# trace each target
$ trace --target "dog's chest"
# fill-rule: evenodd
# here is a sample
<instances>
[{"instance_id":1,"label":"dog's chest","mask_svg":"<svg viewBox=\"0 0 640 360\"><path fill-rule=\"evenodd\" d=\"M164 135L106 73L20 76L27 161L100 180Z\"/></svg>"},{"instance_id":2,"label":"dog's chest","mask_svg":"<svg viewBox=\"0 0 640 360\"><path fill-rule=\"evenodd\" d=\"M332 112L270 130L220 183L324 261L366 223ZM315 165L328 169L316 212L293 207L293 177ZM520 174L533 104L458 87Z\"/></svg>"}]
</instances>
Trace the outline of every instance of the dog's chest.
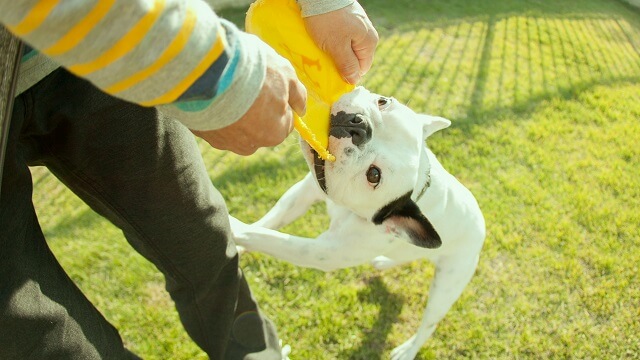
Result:
<instances>
[{"instance_id":1,"label":"dog's chest","mask_svg":"<svg viewBox=\"0 0 640 360\"><path fill-rule=\"evenodd\" d=\"M382 225L376 225L345 208L334 203L329 200L327 203L327 211L331 219L330 230L336 237L341 239L343 250L349 252L353 256L357 254L365 259L369 259L373 256L377 256L386 252L395 247L398 242L408 241L401 238L404 236L399 230L392 226Z\"/></svg>"}]
</instances>

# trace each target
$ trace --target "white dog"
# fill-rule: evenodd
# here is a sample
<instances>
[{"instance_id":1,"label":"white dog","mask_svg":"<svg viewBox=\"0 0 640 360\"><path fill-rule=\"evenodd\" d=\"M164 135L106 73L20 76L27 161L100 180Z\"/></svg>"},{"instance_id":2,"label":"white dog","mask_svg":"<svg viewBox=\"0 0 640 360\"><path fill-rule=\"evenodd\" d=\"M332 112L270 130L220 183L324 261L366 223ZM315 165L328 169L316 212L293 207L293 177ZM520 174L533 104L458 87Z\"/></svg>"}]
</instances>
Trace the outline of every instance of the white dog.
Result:
<instances>
[{"instance_id":1,"label":"white dog","mask_svg":"<svg viewBox=\"0 0 640 360\"><path fill-rule=\"evenodd\" d=\"M361 86L341 97L332 108L329 150L338 159L334 162L325 162L302 140L301 145L311 171L304 179L289 189L269 212L255 224L249 225L230 218L237 244L250 251L259 251L300 266L329 271L369 263L380 270L426 257L435 264L436 268L422 322L416 334L392 351L391 358L395 360L412 360L421 347L433 333L437 325L460 295L474 274L485 236L484 218L474 197L460 182L446 171L427 147L425 141L428 136L450 125L450 121L443 118L417 114L394 99L371 93ZM313 203L325 199L331 220L329 229L315 239L299 237L274 231L304 214Z\"/></svg>"}]
</instances>

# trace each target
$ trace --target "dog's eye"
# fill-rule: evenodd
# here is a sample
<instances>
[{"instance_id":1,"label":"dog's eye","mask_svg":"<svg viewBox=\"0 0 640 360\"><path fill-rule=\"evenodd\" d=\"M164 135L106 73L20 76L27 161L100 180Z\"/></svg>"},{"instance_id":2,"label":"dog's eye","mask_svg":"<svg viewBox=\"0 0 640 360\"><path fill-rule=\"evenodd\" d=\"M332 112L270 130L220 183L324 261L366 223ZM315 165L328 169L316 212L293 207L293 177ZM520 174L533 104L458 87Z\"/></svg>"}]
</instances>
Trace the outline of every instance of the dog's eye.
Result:
<instances>
[{"instance_id":1,"label":"dog's eye","mask_svg":"<svg viewBox=\"0 0 640 360\"><path fill-rule=\"evenodd\" d=\"M381 172L379 168L372 165L366 172L367 180L370 184L374 185L374 189L380 183L381 177Z\"/></svg>"},{"instance_id":2,"label":"dog's eye","mask_svg":"<svg viewBox=\"0 0 640 360\"><path fill-rule=\"evenodd\" d=\"M377 101L378 108L381 110L384 110L391 104L392 100L392 99L385 97L379 97Z\"/></svg>"}]
</instances>

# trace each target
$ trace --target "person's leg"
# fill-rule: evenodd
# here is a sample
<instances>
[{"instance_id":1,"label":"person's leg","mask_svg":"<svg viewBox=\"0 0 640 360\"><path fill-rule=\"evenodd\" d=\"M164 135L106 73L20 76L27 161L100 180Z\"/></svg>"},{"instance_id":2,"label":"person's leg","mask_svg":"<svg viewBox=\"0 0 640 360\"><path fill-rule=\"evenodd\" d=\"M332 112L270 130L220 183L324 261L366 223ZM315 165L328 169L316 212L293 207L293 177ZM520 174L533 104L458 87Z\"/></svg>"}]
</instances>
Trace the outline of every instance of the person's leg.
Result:
<instances>
[{"instance_id":1,"label":"person's leg","mask_svg":"<svg viewBox=\"0 0 640 360\"><path fill-rule=\"evenodd\" d=\"M118 333L91 304L69 278L49 250L41 230L31 201L32 191L32 178L26 163L26 154L32 152L20 139L26 116L30 116L31 108L26 94L16 99L12 119L0 197L0 359L118 359L135 358L124 347Z\"/></svg>"},{"instance_id":2,"label":"person's leg","mask_svg":"<svg viewBox=\"0 0 640 360\"><path fill-rule=\"evenodd\" d=\"M260 312L238 267L238 257L231 238L226 207L221 196L211 184L192 134L176 121L164 117L154 109L140 107L105 95L89 84L61 70L51 75L39 85L33 96L55 106L43 106L33 115L38 128L34 133L45 133L43 137L33 136L27 140L40 145L41 156L35 158L47 167L97 212L106 217L121 229L132 246L155 265L165 276L167 289L175 303L185 328L194 341L214 359L280 359L280 350L274 326Z\"/></svg>"}]
</instances>

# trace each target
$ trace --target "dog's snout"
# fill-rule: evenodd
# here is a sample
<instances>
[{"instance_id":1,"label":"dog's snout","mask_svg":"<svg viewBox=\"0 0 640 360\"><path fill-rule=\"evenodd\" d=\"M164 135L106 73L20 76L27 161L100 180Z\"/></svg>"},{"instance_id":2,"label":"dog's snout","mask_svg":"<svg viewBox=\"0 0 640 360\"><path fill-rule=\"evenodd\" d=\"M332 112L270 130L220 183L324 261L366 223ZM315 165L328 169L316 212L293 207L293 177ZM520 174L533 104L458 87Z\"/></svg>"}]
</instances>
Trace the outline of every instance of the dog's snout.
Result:
<instances>
[{"instance_id":1,"label":"dog's snout","mask_svg":"<svg viewBox=\"0 0 640 360\"><path fill-rule=\"evenodd\" d=\"M371 139L372 129L369 122L360 115L353 113L349 114L342 111L336 114L331 116L331 125L329 135L338 138L350 137L354 145L358 146L366 143Z\"/></svg>"}]
</instances>

